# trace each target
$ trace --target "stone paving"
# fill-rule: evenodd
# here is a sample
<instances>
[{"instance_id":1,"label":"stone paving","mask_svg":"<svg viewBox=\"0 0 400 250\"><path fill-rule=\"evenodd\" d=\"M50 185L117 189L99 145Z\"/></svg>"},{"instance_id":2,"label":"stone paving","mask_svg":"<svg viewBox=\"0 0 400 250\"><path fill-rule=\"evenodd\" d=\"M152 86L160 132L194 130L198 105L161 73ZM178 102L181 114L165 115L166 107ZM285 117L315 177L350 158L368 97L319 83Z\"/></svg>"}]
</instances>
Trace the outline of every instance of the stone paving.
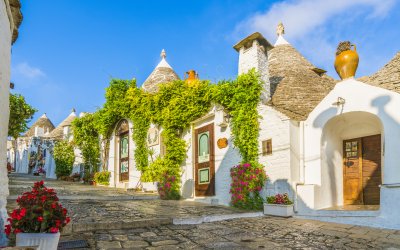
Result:
<instances>
[{"instance_id":1,"label":"stone paving","mask_svg":"<svg viewBox=\"0 0 400 250\"><path fill-rule=\"evenodd\" d=\"M118 249L122 248L129 249L400 249L400 231L375 229L371 228L298 219L289 219L265 216L260 218L253 218L239 219L195 225L169 225L153 227L148 227L126 230L105 230L89 232L77 235L64 236L63 240L80 238L88 240L91 249Z\"/></svg>"},{"instance_id":2,"label":"stone paving","mask_svg":"<svg viewBox=\"0 0 400 250\"><path fill-rule=\"evenodd\" d=\"M115 189L104 187L95 187L78 183L52 180L45 180L45 185L56 190L63 206L66 207L71 218L71 223L64 230L66 233L88 231L95 229L126 229L149 225L160 225L171 224L174 219L178 219L193 218L197 220L209 216L219 216L239 214L247 214L248 212L227 207L187 201L169 201L159 200L157 195ZM8 200L7 208L10 211L17 206L16 201L17 196L23 192L28 191L35 181L42 179L41 177L36 177L18 174L10 175L10 196ZM90 199L86 199L89 195Z\"/></svg>"},{"instance_id":3,"label":"stone paving","mask_svg":"<svg viewBox=\"0 0 400 250\"><path fill-rule=\"evenodd\" d=\"M183 201L166 201L158 200L156 196L102 187L93 187L76 183L46 180L46 185L55 188L60 196L62 204L68 208L72 221L71 225L64 230L61 241L84 239L89 243L89 249L242 249L389 249L400 249L400 231L380 229L291 218L287 219L283 218L265 216L254 218L243 218L205 223L197 218L228 218L232 216L243 215L247 212L226 207ZM34 181L40 180L39 176L34 178L23 175L11 175L10 182L10 188L11 196L8 202L9 211L16 206L15 199L21 190L27 191ZM175 219L181 219L180 223L202 223L195 225L173 225ZM139 199L130 199L137 196ZM85 198L89 195L90 199Z\"/></svg>"}]
</instances>

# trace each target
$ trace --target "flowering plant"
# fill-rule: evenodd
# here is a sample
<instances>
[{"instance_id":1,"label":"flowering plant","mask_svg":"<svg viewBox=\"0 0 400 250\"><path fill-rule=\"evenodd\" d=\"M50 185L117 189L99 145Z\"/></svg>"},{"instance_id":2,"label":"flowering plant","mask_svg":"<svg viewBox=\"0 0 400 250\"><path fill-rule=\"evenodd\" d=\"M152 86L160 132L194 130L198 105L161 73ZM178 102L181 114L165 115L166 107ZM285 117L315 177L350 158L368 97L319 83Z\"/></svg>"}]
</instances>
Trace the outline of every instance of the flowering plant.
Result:
<instances>
[{"instance_id":1,"label":"flowering plant","mask_svg":"<svg viewBox=\"0 0 400 250\"><path fill-rule=\"evenodd\" d=\"M11 232L15 234L22 232L27 233L57 233L66 225L70 222L70 218L67 215L67 210L58 202L58 198L54 189L51 189L44 186L44 182L40 181L35 183L32 189L32 191L23 193L17 200L19 207L13 210L8 219L9 224L5 225L5 232L8 236Z\"/></svg>"},{"instance_id":2,"label":"flowering plant","mask_svg":"<svg viewBox=\"0 0 400 250\"><path fill-rule=\"evenodd\" d=\"M173 175L169 175L168 173L164 173L161 180L158 184L158 192L160 196L160 199L169 200L179 200L180 198L179 189L179 185L175 176Z\"/></svg>"},{"instance_id":3,"label":"flowering plant","mask_svg":"<svg viewBox=\"0 0 400 250\"><path fill-rule=\"evenodd\" d=\"M230 173L232 180L230 191L231 195L231 205L235 207L247 209L262 209L263 200L260 193L268 177L267 176L262 165L256 164L245 163L232 167Z\"/></svg>"},{"instance_id":4,"label":"flowering plant","mask_svg":"<svg viewBox=\"0 0 400 250\"><path fill-rule=\"evenodd\" d=\"M289 198L287 193L282 194L284 195L280 194L276 194L275 196L267 196L267 203L272 204L278 204L289 205L293 204L293 203Z\"/></svg>"}]
</instances>

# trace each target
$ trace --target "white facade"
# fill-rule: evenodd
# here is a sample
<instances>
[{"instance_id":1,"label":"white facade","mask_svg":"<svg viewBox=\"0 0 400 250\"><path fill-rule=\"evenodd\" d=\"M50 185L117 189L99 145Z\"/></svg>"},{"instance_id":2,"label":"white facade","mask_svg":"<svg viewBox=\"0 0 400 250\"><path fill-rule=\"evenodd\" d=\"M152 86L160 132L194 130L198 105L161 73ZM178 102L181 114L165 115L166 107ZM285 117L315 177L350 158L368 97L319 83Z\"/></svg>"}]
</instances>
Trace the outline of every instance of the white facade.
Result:
<instances>
[{"instance_id":1,"label":"white facade","mask_svg":"<svg viewBox=\"0 0 400 250\"><path fill-rule=\"evenodd\" d=\"M4 229L4 223L7 217L6 207L8 192L8 178L6 172L7 141L8 129L9 107L9 98L10 76L11 45L12 41L12 31L14 28L13 20L9 3L2 0L0 3L0 109L2 113L0 117L0 165L1 169L0 180L0 228ZM6 241L3 230L0 231L0 246L4 246Z\"/></svg>"},{"instance_id":2,"label":"white facade","mask_svg":"<svg viewBox=\"0 0 400 250\"><path fill-rule=\"evenodd\" d=\"M305 173L304 185L298 186L299 214L310 214L310 210L316 210L334 206L343 205L343 151L342 146L343 140L377 134L381 134L382 156L382 184L380 190L380 210L371 217L337 218L336 221L341 222L386 227L400 229L400 213L398 209L398 201L400 197L400 170L399 166L400 158L399 150L400 146L400 116L398 110L400 106L400 94L381 88L376 87L351 79L347 79L337 84L334 88L311 113L305 123L304 135L305 155L304 173ZM334 106L332 104L337 102L339 97L343 99L342 103Z\"/></svg>"}]
</instances>

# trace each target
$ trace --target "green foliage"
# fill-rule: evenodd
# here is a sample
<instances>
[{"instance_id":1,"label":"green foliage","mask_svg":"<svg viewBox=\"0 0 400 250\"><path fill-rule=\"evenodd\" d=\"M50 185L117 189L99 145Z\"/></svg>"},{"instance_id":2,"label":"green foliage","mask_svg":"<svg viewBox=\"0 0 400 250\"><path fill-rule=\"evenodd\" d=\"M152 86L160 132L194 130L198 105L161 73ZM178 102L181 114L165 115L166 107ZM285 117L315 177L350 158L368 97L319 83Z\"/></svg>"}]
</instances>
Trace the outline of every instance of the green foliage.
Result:
<instances>
[{"instance_id":1,"label":"green foliage","mask_svg":"<svg viewBox=\"0 0 400 250\"><path fill-rule=\"evenodd\" d=\"M258 210L262 209L263 205L263 200L260 194L260 192L265 184L267 176L262 165L258 164L243 163L245 164L240 164L231 168L230 173L232 180L230 191L231 195L231 205L235 207L246 209L254 209Z\"/></svg>"},{"instance_id":2,"label":"green foliage","mask_svg":"<svg viewBox=\"0 0 400 250\"><path fill-rule=\"evenodd\" d=\"M71 175L72 170L74 161L75 161L74 149L72 145L72 144L65 140L57 142L54 148L53 156L56 164L55 174L56 173L58 179L62 176L67 176Z\"/></svg>"},{"instance_id":3,"label":"green foliage","mask_svg":"<svg viewBox=\"0 0 400 250\"><path fill-rule=\"evenodd\" d=\"M219 83L214 93L216 102L221 103L229 112L232 118L230 122L234 145L238 148L242 158L242 162L257 163L258 155L259 117L257 109L262 88L262 83L254 69L248 72L250 73L240 75L235 81L224 81Z\"/></svg>"},{"instance_id":4,"label":"green foliage","mask_svg":"<svg viewBox=\"0 0 400 250\"><path fill-rule=\"evenodd\" d=\"M96 116L93 114L85 114L83 117L77 118L72 122L72 126L74 134L74 142L76 146L80 149L83 157L83 161L88 172L91 173L94 171L97 171L100 160L100 156L99 135L96 129Z\"/></svg>"},{"instance_id":5,"label":"green foliage","mask_svg":"<svg viewBox=\"0 0 400 250\"><path fill-rule=\"evenodd\" d=\"M128 89L135 86L136 82L135 80L126 80L114 79L110 81L110 86L106 90L106 96L105 94L106 101L102 108L96 112L96 121L95 125L99 134L106 138L109 137L116 123L123 118L129 117L129 112L130 108L129 104L126 100L126 97Z\"/></svg>"},{"instance_id":6,"label":"green foliage","mask_svg":"<svg viewBox=\"0 0 400 250\"><path fill-rule=\"evenodd\" d=\"M257 161L258 153L258 132L259 128L257 107L262 87L257 74L252 70L247 74L243 74L233 81L223 81L214 86L207 81L197 81L189 86L185 81L175 81L160 85L158 93L148 93L135 86L135 81L112 80L106 91L106 102L101 109L96 112L94 116L93 126L99 135L108 139L116 123L123 118L129 118L133 123L133 138L136 147L134 153L136 166L142 173L142 181L159 182L159 190L167 200L179 198L181 165L186 156L186 144L182 137L183 130L188 128L191 122L205 115L210 109L213 103L222 105L231 115L231 129L234 137L233 141L243 158L243 162L253 163ZM163 127L162 135L166 148L166 155L159 157L154 161L149 163L148 159L150 152L147 145L147 133L151 123ZM83 141L90 140L83 137ZM95 136L94 132L89 136Z\"/></svg>"},{"instance_id":7,"label":"green foliage","mask_svg":"<svg viewBox=\"0 0 400 250\"><path fill-rule=\"evenodd\" d=\"M95 182L103 185L109 185L109 181L111 174L111 172L107 171L100 171L102 172L97 172L94 174L94 178L93 178Z\"/></svg>"},{"instance_id":8,"label":"green foliage","mask_svg":"<svg viewBox=\"0 0 400 250\"><path fill-rule=\"evenodd\" d=\"M148 159L149 151L147 145L147 133L150 126L150 117L152 116L151 101L152 103L151 95L136 87L131 87L127 92L126 100L130 105L130 114L129 116L133 123L133 127L134 127L132 136L136 147L134 153L136 168L143 173L148 165Z\"/></svg>"},{"instance_id":9,"label":"green foliage","mask_svg":"<svg viewBox=\"0 0 400 250\"><path fill-rule=\"evenodd\" d=\"M37 110L33 108L33 107L26 103L25 99L22 95L18 94L11 94L10 92L9 101L10 115L9 119L8 130L8 135L14 138L18 138L20 134L28 129L27 124L30 121Z\"/></svg>"}]
</instances>

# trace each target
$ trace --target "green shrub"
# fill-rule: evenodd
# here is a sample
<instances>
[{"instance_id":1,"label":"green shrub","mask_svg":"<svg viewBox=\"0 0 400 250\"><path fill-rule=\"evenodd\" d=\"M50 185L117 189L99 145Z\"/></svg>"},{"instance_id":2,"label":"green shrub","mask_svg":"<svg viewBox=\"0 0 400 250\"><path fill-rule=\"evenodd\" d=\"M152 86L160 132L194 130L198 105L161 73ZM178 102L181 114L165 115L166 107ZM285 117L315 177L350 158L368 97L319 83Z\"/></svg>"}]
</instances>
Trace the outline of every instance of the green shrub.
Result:
<instances>
[{"instance_id":1,"label":"green shrub","mask_svg":"<svg viewBox=\"0 0 400 250\"><path fill-rule=\"evenodd\" d=\"M59 178L63 176L70 176L72 172L73 166L73 164L75 160L74 148L73 147L68 141L64 140L65 141L60 141L56 143L53 154L56 165L55 173L56 173L57 178Z\"/></svg>"},{"instance_id":2,"label":"green shrub","mask_svg":"<svg viewBox=\"0 0 400 250\"><path fill-rule=\"evenodd\" d=\"M100 171L102 172L97 172L94 174L94 178L93 178L96 183L104 185L109 185L109 181L111 174L111 172L105 171Z\"/></svg>"}]
</instances>

